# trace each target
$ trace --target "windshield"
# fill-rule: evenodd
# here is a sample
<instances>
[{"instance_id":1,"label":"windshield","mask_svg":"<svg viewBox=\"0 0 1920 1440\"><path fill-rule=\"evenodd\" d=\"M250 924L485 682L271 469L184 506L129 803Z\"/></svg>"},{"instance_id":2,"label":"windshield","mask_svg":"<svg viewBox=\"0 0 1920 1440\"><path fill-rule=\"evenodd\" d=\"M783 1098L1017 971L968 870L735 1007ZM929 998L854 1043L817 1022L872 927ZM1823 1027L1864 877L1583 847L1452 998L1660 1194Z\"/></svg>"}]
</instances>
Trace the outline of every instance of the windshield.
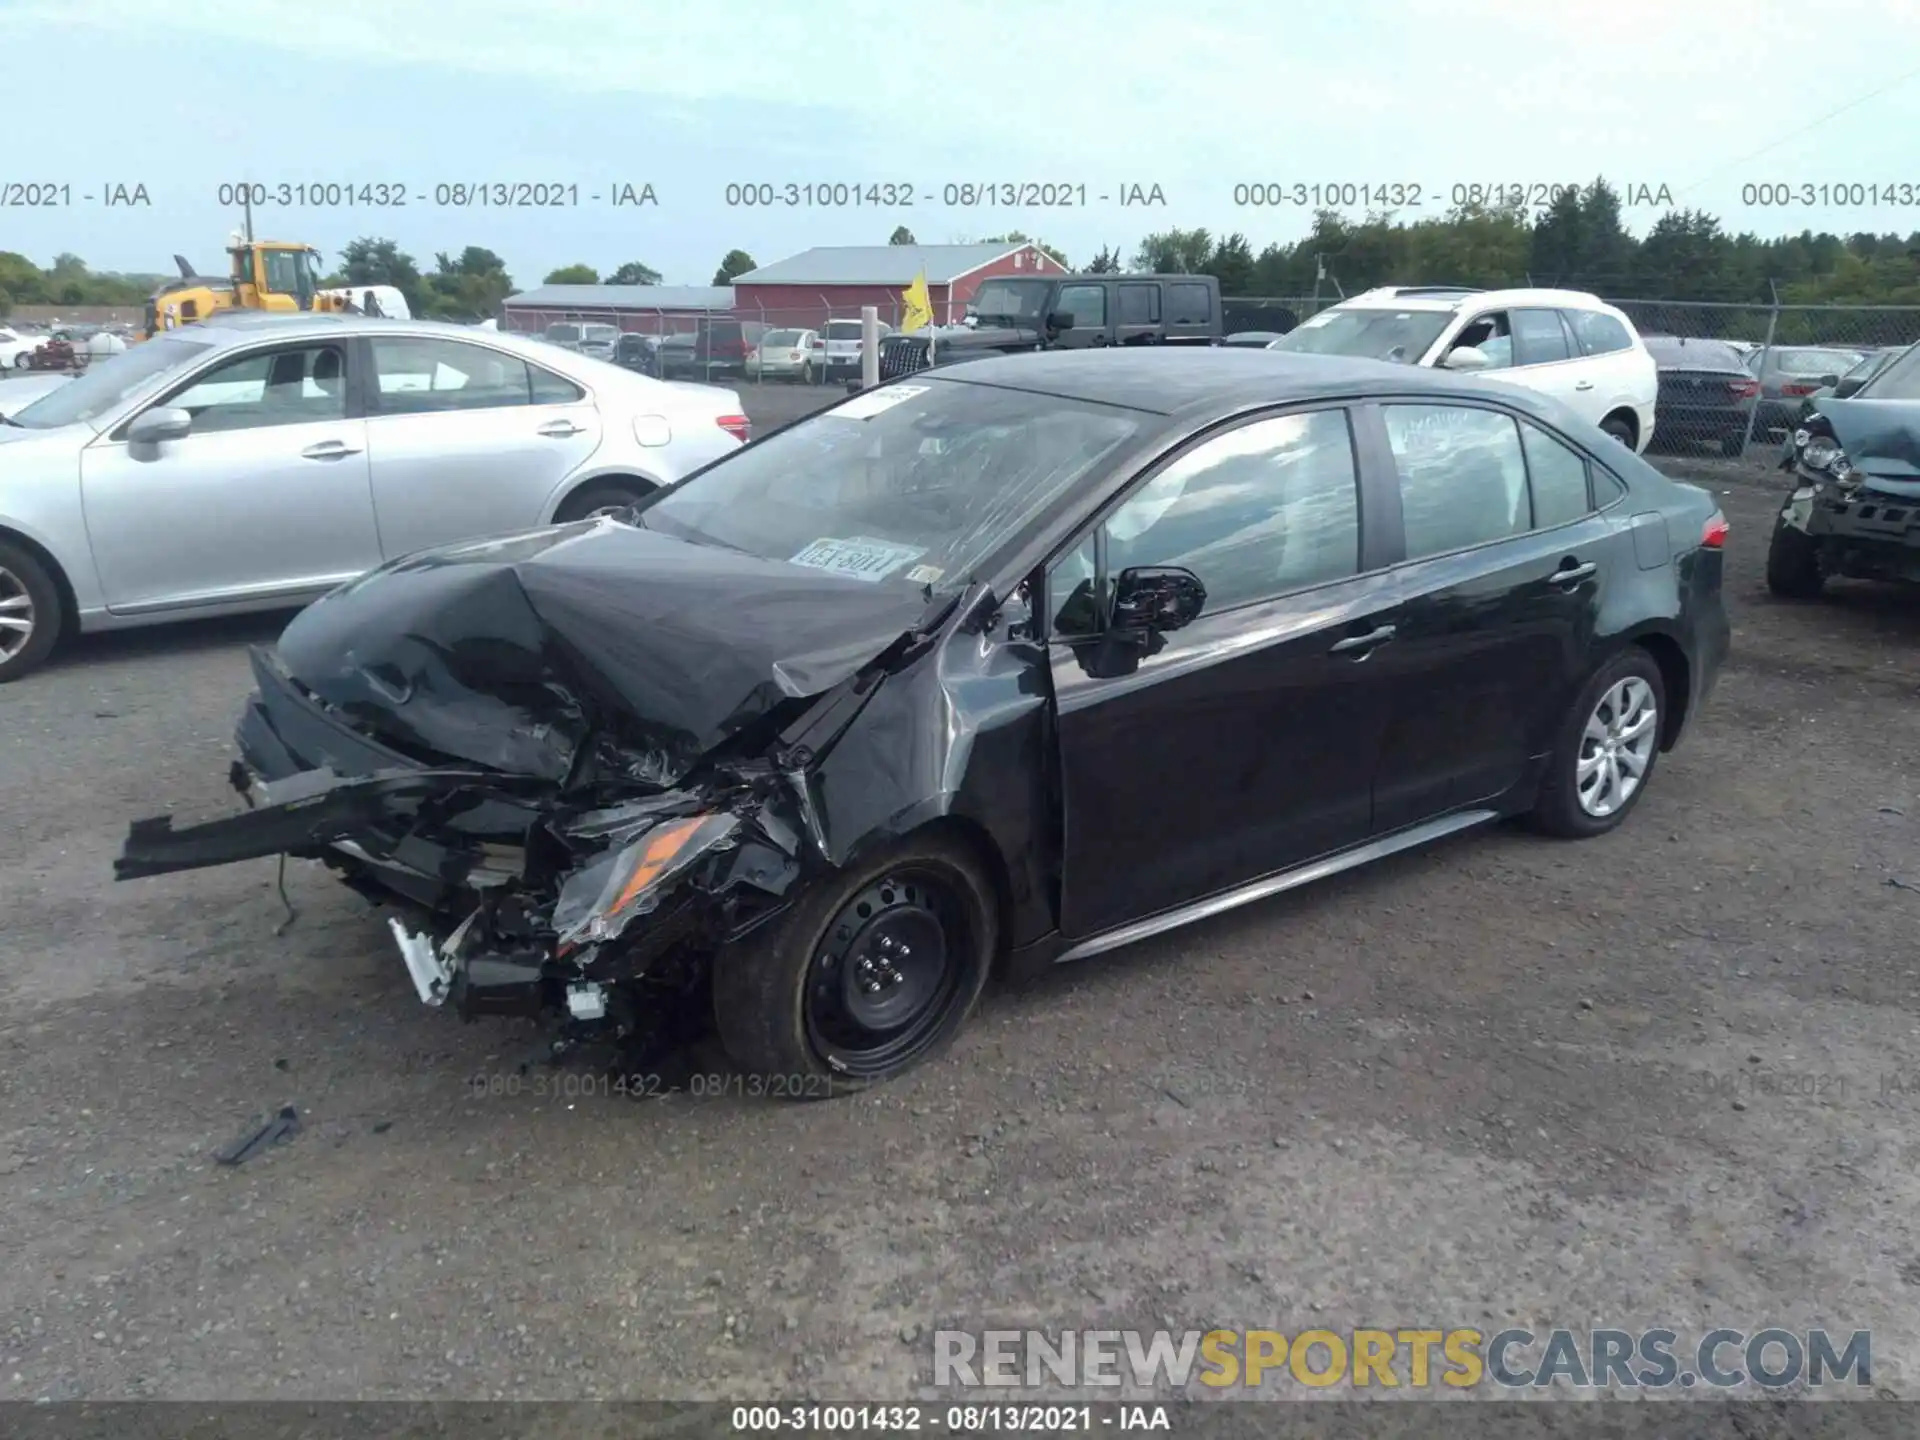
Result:
<instances>
[{"instance_id":1,"label":"windshield","mask_svg":"<svg viewBox=\"0 0 1920 1440\"><path fill-rule=\"evenodd\" d=\"M561 343L575 343L581 339L581 326L557 323L549 326L545 333L548 340Z\"/></svg>"},{"instance_id":2,"label":"windshield","mask_svg":"<svg viewBox=\"0 0 1920 1440\"><path fill-rule=\"evenodd\" d=\"M1307 319L1272 345L1275 350L1378 359L1411 364L1417 364L1454 318L1451 311L1399 310L1382 308L1348 309L1334 308Z\"/></svg>"},{"instance_id":3,"label":"windshield","mask_svg":"<svg viewBox=\"0 0 1920 1440\"><path fill-rule=\"evenodd\" d=\"M1136 412L1063 398L943 381L878 388L793 425L729 457L665 495L641 514L641 524L681 538L840 573L851 580L949 587L963 585L974 567L1115 448L1138 432L1143 418Z\"/></svg>"},{"instance_id":4,"label":"windshield","mask_svg":"<svg viewBox=\"0 0 1920 1440\"><path fill-rule=\"evenodd\" d=\"M1920 345L1915 345L1890 362L1870 381L1857 392L1856 399L1920 401Z\"/></svg>"},{"instance_id":5,"label":"windshield","mask_svg":"<svg viewBox=\"0 0 1920 1440\"><path fill-rule=\"evenodd\" d=\"M1044 313L1053 286L1047 281L988 280L979 287L968 306L968 312L982 319L995 319L1015 323L1038 320Z\"/></svg>"},{"instance_id":6,"label":"windshield","mask_svg":"<svg viewBox=\"0 0 1920 1440\"><path fill-rule=\"evenodd\" d=\"M12 418L16 424L28 428L54 428L77 422L90 422L111 411L156 376L188 363L212 347L207 344L169 336L134 345L88 368L76 378L19 411Z\"/></svg>"},{"instance_id":7,"label":"windshield","mask_svg":"<svg viewBox=\"0 0 1920 1440\"><path fill-rule=\"evenodd\" d=\"M801 331L784 329L769 332L761 342L763 346L774 348L795 346L799 343Z\"/></svg>"},{"instance_id":8,"label":"windshield","mask_svg":"<svg viewBox=\"0 0 1920 1440\"><path fill-rule=\"evenodd\" d=\"M620 334L618 327L610 324L592 324L584 327L583 339L596 343L612 343Z\"/></svg>"}]
</instances>

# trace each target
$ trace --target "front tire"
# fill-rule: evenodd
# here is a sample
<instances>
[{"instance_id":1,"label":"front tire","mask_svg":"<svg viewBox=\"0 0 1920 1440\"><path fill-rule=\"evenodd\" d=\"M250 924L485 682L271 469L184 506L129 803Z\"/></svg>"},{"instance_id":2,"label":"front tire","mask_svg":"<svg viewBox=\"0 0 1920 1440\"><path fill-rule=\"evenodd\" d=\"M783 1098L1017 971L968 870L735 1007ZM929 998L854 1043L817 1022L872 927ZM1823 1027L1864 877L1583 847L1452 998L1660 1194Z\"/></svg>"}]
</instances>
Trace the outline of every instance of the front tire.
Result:
<instances>
[{"instance_id":1,"label":"front tire","mask_svg":"<svg viewBox=\"0 0 1920 1440\"><path fill-rule=\"evenodd\" d=\"M1601 430L1630 451L1634 449L1635 437L1634 430L1631 424L1620 416L1608 416L1600 425Z\"/></svg>"},{"instance_id":2,"label":"front tire","mask_svg":"<svg viewBox=\"0 0 1920 1440\"><path fill-rule=\"evenodd\" d=\"M1819 566L1817 541L1777 518L1769 544L1765 579L1769 589L1775 596L1792 599L1815 599L1822 593L1825 578Z\"/></svg>"},{"instance_id":3,"label":"front tire","mask_svg":"<svg viewBox=\"0 0 1920 1440\"><path fill-rule=\"evenodd\" d=\"M822 1097L830 1091L849 1092L895 1077L941 1051L961 1029L985 986L999 937L994 889L970 847L951 834L931 833L908 841L856 867L823 879L786 914L715 957L713 972L714 1017L724 1048L741 1069L775 1083L768 1093L791 1098Z\"/></svg>"},{"instance_id":4,"label":"front tire","mask_svg":"<svg viewBox=\"0 0 1920 1440\"><path fill-rule=\"evenodd\" d=\"M51 653L60 637L63 621L59 590L50 573L34 555L11 543L0 541L0 685L18 679L40 666Z\"/></svg>"},{"instance_id":5,"label":"front tire","mask_svg":"<svg viewBox=\"0 0 1920 1440\"><path fill-rule=\"evenodd\" d=\"M1616 828L1644 794L1658 759L1666 699L1661 671L1649 652L1633 645L1604 664L1582 688L1564 723L1532 815L1536 828L1562 838L1591 838Z\"/></svg>"},{"instance_id":6,"label":"front tire","mask_svg":"<svg viewBox=\"0 0 1920 1440\"><path fill-rule=\"evenodd\" d=\"M653 492L654 487L642 481L615 481L589 484L563 502L556 512L554 523L561 524L601 515L617 514L639 503Z\"/></svg>"}]
</instances>

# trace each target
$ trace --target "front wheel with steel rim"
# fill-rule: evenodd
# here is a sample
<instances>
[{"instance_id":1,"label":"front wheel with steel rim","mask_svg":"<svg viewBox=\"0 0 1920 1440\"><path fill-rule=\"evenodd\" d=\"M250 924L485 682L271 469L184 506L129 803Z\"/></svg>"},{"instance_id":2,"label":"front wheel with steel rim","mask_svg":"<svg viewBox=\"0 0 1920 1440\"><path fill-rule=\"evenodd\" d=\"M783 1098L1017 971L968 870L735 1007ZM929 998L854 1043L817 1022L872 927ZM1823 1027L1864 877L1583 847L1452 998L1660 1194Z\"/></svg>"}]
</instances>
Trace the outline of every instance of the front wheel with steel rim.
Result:
<instances>
[{"instance_id":1,"label":"front wheel with steel rim","mask_svg":"<svg viewBox=\"0 0 1920 1440\"><path fill-rule=\"evenodd\" d=\"M1649 651L1636 645L1613 658L1584 685L1563 726L1532 817L1542 830L1565 837L1580 838L1601 834L1619 825L1645 791L1660 753L1666 698L1662 672Z\"/></svg>"},{"instance_id":2,"label":"front wheel with steel rim","mask_svg":"<svg viewBox=\"0 0 1920 1440\"><path fill-rule=\"evenodd\" d=\"M39 559L19 546L0 539L0 684L17 679L40 665L51 652L59 636L62 618L58 588Z\"/></svg>"},{"instance_id":3,"label":"front wheel with steel rim","mask_svg":"<svg viewBox=\"0 0 1920 1440\"><path fill-rule=\"evenodd\" d=\"M768 1094L808 1099L855 1090L904 1072L944 1048L965 1022L986 982L997 940L997 902L991 885L970 848L955 835L930 831L855 869L822 878L785 915L714 958L714 1017L727 1052L744 1071L779 1082Z\"/></svg>"}]
</instances>

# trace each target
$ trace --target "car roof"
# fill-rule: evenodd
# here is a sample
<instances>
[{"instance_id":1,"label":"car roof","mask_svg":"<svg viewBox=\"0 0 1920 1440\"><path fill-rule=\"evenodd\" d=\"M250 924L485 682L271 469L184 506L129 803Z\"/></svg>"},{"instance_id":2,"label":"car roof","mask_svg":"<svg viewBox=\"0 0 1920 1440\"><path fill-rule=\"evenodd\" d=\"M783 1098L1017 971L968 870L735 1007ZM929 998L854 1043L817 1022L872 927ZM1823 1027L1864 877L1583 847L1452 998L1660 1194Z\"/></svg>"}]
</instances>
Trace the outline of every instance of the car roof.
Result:
<instances>
[{"instance_id":1,"label":"car roof","mask_svg":"<svg viewBox=\"0 0 1920 1440\"><path fill-rule=\"evenodd\" d=\"M1369 359L1228 347L1143 346L999 355L941 367L929 376L1119 406L1166 417L1196 418L1211 412L1223 416L1262 406L1383 394L1431 396L1436 403L1451 398L1488 398L1487 383L1437 369ZM1569 410L1518 385L1503 384L1494 396L1502 404L1564 425Z\"/></svg>"},{"instance_id":2,"label":"car roof","mask_svg":"<svg viewBox=\"0 0 1920 1440\"><path fill-rule=\"evenodd\" d=\"M1549 288L1521 288L1486 290L1473 290L1462 287L1382 287L1339 301L1331 309L1383 308L1451 312L1470 307L1477 309L1511 306L1528 307L1573 308L1614 312L1615 308L1591 293Z\"/></svg>"}]
</instances>

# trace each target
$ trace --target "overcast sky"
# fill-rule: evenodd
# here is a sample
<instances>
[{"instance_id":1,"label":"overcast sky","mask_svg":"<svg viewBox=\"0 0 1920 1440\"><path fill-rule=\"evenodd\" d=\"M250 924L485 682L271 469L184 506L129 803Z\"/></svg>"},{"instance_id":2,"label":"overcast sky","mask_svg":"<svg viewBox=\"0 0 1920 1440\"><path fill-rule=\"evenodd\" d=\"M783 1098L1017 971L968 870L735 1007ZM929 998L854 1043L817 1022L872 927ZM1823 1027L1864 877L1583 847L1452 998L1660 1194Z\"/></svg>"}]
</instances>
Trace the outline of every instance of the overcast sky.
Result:
<instances>
[{"instance_id":1,"label":"overcast sky","mask_svg":"<svg viewBox=\"0 0 1920 1440\"><path fill-rule=\"evenodd\" d=\"M730 247L768 263L813 245L881 243L903 222L924 242L964 241L1016 228L1063 247L1075 261L1173 224L1247 233L1255 247L1304 234L1313 205L1235 205L1236 184L1418 186L1424 215L1444 213L1455 185L1547 185L1605 176L1631 196L1660 192L1757 232L1920 230L1920 5L1881 0L1609 0L1605 5L1494 0L1179 0L246 0L0 0L5 106L17 119L0 131L0 188L38 182L71 187L68 206L0 209L0 245L44 263L69 250L97 269L169 271L174 251L211 270L239 213L219 205L221 182L390 188L407 196L405 209L269 208L255 212L258 234L313 243L331 258L356 235L390 236L427 266L435 252L479 243L501 253L522 285L576 260L604 271L640 259L676 283L704 284ZM890 186L913 193L912 207L729 207L728 184ZM434 204L438 186L494 182L578 186L577 206L507 210ZM947 207L945 186L1002 182L1085 186L1086 205L1048 209ZM1880 204L1742 206L1743 184L1907 187ZM111 185L145 186L150 208L105 208L100 199ZM615 187L652 185L657 206L614 207ZM1165 206L1121 206L1130 186L1162 190ZM1643 234L1658 206L1629 208L1628 227Z\"/></svg>"}]
</instances>

